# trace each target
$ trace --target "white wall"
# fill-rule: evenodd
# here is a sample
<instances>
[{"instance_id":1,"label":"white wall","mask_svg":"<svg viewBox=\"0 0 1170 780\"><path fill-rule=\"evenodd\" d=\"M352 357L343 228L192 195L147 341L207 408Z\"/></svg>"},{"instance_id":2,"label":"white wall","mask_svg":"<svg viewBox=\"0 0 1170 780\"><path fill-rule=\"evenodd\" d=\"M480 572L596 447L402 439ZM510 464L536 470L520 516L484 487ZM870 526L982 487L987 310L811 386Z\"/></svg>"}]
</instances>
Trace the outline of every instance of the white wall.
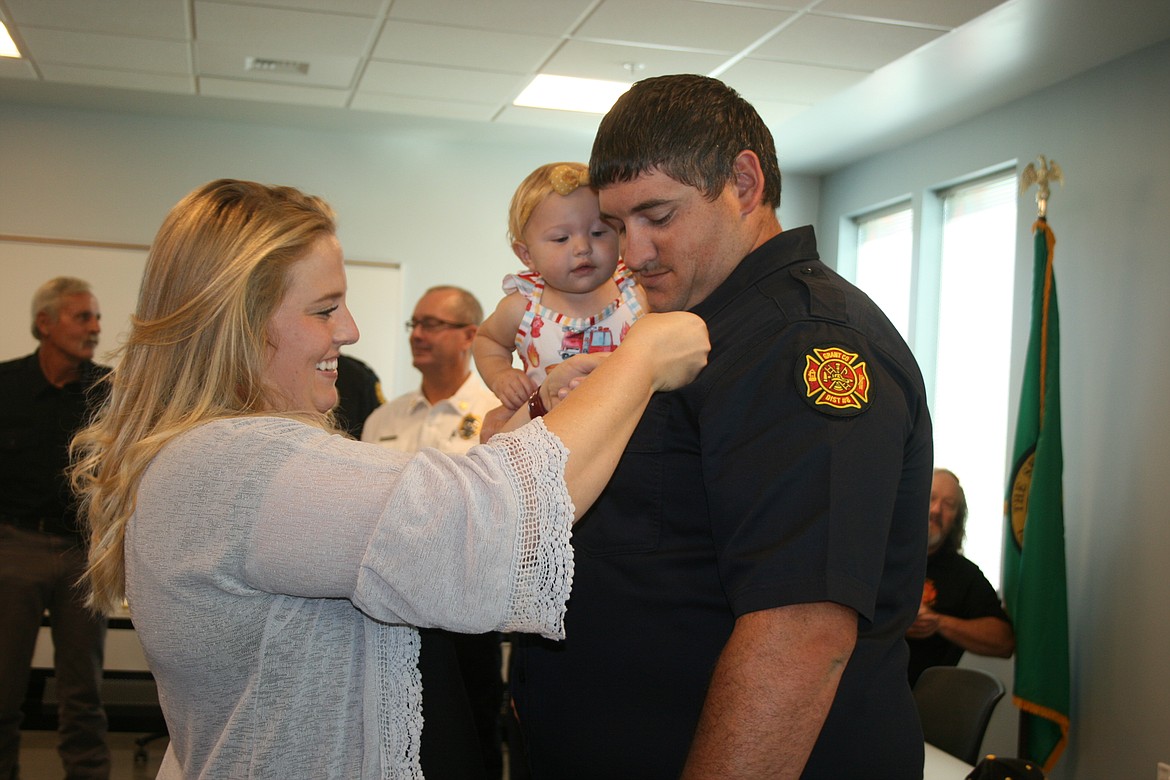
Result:
<instances>
[{"instance_id":1,"label":"white wall","mask_svg":"<svg viewBox=\"0 0 1170 780\"><path fill-rule=\"evenodd\" d=\"M1166 353L1170 322L1170 43L1162 43L902 148L869 158L823 179L818 230L825 257L835 258L840 220L871 205L909 194L919 203L921 192L974 171L1014 160L1024 165L1043 153L1060 164L1068 182L1053 192L1048 215L1057 239L1055 264L1061 313L1065 516L1068 564L1073 696L1071 745L1053 778L1154 778L1156 761L1170 762L1170 522L1165 515L1170 471L1170 418L1166 406L1170 359ZM1035 213L1034 192L1021 197L1013 352L1021 364L1026 344L1032 256L1029 229ZM1007 755L1015 752L1014 733L1006 742L985 746ZM1019 368L1012 378L1012 398L1019 399ZM1001 676L1009 665L990 663Z\"/></svg>"}]
</instances>

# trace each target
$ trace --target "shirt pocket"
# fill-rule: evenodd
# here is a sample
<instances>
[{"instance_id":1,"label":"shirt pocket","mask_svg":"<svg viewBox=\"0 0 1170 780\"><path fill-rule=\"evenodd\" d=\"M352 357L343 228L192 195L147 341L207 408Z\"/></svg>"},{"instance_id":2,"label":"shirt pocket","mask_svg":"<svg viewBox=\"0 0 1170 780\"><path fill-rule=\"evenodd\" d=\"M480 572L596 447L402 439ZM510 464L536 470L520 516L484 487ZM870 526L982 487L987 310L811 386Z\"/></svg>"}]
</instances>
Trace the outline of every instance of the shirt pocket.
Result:
<instances>
[{"instance_id":1,"label":"shirt pocket","mask_svg":"<svg viewBox=\"0 0 1170 780\"><path fill-rule=\"evenodd\" d=\"M600 556L650 552L657 548L661 537L664 495L667 490L665 456L669 406L664 397L656 396L651 402L631 437L608 485L591 510L576 527L573 535L575 548L592 556Z\"/></svg>"}]
</instances>

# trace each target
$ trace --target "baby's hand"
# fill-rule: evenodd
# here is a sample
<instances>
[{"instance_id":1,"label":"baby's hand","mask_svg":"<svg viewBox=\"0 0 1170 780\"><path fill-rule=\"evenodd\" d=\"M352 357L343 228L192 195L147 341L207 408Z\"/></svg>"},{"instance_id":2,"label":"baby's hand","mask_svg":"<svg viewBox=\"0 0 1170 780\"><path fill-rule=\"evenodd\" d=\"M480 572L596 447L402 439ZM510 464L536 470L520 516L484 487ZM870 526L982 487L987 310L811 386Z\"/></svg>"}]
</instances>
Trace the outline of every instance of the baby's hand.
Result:
<instances>
[{"instance_id":1,"label":"baby's hand","mask_svg":"<svg viewBox=\"0 0 1170 780\"><path fill-rule=\"evenodd\" d=\"M493 382L490 388L504 406L513 411L521 407L537 386L522 370L512 368L499 373Z\"/></svg>"}]
</instances>

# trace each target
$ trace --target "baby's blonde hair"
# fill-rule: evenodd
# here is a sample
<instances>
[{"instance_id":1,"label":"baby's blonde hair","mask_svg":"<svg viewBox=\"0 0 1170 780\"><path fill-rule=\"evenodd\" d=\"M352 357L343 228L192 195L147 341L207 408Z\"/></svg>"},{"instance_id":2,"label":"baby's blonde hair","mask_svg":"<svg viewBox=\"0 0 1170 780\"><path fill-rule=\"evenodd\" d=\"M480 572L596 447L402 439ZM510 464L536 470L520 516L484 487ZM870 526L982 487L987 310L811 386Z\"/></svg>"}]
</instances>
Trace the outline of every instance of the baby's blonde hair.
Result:
<instances>
[{"instance_id":1,"label":"baby's blonde hair","mask_svg":"<svg viewBox=\"0 0 1170 780\"><path fill-rule=\"evenodd\" d=\"M521 183L514 194L509 208L508 233L509 244L522 240L523 232L535 208L553 192L565 197L580 187L589 185L588 165L576 162L557 162L540 166L526 177Z\"/></svg>"}]
</instances>

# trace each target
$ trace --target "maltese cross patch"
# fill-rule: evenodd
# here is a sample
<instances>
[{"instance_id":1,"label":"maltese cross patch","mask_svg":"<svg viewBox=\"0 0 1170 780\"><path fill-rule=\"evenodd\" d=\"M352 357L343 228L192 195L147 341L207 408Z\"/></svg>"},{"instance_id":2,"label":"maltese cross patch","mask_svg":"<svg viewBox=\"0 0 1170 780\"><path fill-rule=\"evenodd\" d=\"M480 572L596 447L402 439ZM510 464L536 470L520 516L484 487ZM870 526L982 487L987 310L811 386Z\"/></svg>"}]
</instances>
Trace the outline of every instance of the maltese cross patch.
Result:
<instances>
[{"instance_id":1,"label":"maltese cross patch","mask_svg":"<svg viewBox=\"0 0 1170 780\"><path fill-rule=\"evenodd\" d=\"M865 361L859 359L859 354L850 352L839 346L812 347L805 353L803 370L799 370L798 389L803 391L806 400L815 410L834 416L856 416L870 407L870 382Z\"/></svg>"}]
</instances>

